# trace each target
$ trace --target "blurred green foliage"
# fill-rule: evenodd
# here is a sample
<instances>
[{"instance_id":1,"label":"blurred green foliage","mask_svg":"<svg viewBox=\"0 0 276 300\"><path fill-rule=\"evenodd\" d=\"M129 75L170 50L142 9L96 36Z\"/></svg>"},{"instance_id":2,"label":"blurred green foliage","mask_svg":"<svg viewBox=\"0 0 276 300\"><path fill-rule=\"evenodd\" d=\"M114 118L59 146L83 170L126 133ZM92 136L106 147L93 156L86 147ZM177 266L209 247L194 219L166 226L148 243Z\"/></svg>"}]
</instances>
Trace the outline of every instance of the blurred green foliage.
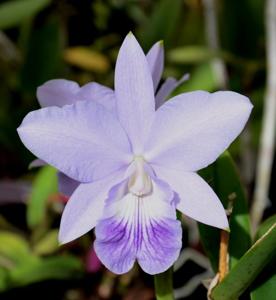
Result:
<instances>
[{"instance_id":1,"label":"blurred green foliage","mask_svg":"<svg viewBox=\"0 0 276 300\"><path fill-rule=\"evenodd\" d=\"M34 253L26 240L17 234L6 231L0 231L0 292L4 290L48 279L63 279L70 278L81 275L82 269L82 264L76 257L67 255L52 256L47 258L41 258Z\"/></svg>"},{"instance_id":2,"label":"blurred green foliage","mask_svg":"<svg viewBox=\"0 0 276 300\"><path fill-rule=\"evenodd\" d=\"M5 2L0 5L0 27L1 29L5 29L13 27L17 25L20 25L24 20L36 15L39 11L46 7L50 2L50 0L19 0L15 1L9 1Z\"/></svg>"},{"instance_id":3,"label":"blurred green foliage","mask_svg":"<svg viewBox=\"0 0 276 300\"><path fill-rule=\"evenodd\" d=\"M56 170L52 167L46 166L40 169L33 183L32 191L28 200L27 218L27 222L30 228L34 228L40 224L46 217L46 212L47 202L49 198L58 192Z\"/></svg>"}]
</instances>

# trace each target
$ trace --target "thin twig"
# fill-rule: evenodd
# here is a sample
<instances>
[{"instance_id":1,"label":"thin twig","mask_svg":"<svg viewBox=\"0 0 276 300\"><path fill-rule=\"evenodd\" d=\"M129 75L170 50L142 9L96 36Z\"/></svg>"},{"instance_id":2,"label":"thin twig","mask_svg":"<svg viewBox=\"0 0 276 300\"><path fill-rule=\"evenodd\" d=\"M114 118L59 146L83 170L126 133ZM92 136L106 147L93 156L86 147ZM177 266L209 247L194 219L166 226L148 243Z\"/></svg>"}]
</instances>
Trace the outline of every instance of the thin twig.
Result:
<instances>
[{"instance_id":1,"label":"thin twig","mask_svg":"<svg viewBox=\"0 0 276 300\"><path fill-rule=\"evenodd\" d=\"M191 295L202 283L202 281L206 280L206 278L208 278L213 275L212 271L210 270L208 270L194 276L183 286L174 290L174 296L176 300L178 299L182 299Z\"/></svg>"},{"instance_id":2,"label":"thin twig","mask_svg":"<svg viewBox=\"0 0 276 300\"><path fill-rule=\"evenodd\" d=\"M267 48L267 68L268 76L265 101L264 104L264 112L259 151L257 165L256 182L251 213L252 227L253 232L255 232L262 218L265 207L268 200L268 194L274 154L276 121L276 0L267 0L266 5L266 30L267 34L266 38L267 42L266 46Z\"/></svg>"},{"instance_id":3,"label":"thin twig","mask_svg":"<svg viewBox=\"0 0 276 300\"><path fill-rule=\"evenodd\" d=\"M185 248L180 254L178 259L177 260L174 265L174 272L178 271L188 260L189 262L189 260L194 262L201 267L207 270L210 269L210 263L207 257L202 254L199 252L191 248Z\"/></svg>"},{"instance_id":4,"label":"thin twig","mask_svg":"<svg viewBox=\"0 0 276 300\"><path fill-rule=\"evenodd\" d=\"M198 286L202 284L202 280L203 281L212 276L213 276L213 273L211 269L210 263L207 257L195 250L191 248L185 248L181 253L178 259L174 265L174 271L176 271L180 269L187 261L193 261L199 266L205 269L206 270L202 273L196 275L191 278L182 286L180 288L174 289L174 293L175 299L181 299L190 295L195 291Z\"/></svg>"},{"instance_id":5,"label":"thin twig","mask_svg":"<svg viewBox=\"0 0 276 300\"><path fill-rule=\"evenodd\" d=\"M209 48L215 52L219 52L220 49L218 32L217 23L217 18L215 1L213 0L203 0L205 19L206 37ZM214 71L215 76L220 88L226 89L225 88L227 87L227 83L228 79L227 76L226 67L222 59L220 58L214 58L212 61L212 67Z\"/></svg>"}]
</instances>

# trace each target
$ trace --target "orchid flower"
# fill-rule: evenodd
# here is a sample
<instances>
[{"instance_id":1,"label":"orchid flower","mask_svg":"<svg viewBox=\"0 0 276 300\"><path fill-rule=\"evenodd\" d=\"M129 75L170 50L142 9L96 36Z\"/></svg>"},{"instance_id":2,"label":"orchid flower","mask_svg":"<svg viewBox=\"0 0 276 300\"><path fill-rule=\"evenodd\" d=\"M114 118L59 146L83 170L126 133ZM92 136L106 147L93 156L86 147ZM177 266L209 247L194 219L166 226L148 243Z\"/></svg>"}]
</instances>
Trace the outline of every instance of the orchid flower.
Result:
<instances>
[{"instance_id":1,"label":"orchid flower","mask_svg":"<svg viewBox=\"0 0 276 300\"><path fill-rule=\"evenodd\" d=\"M38 101L41 107L56 106L61 107L65 105L72 104L78 101L85 100L98 102L98 103L103 105L109 111L115 111L115 98L114 91L107 87L94 82L89 83L81 87L76 82L63 79L55 79L53 80L49 80L37 89L37 95ZM152 76L156 98L156 109L163 104L168 96L180 85L189 78L189 74L184 74L180 80L170 77L165 80L158 89L164 68L164 51L163 42L159 41L152 46L146 56ZM71 196L80 183L60 172L58 172L58 178L59 192L67 196ZM30 168L43 166L47 163L40 159L36 159L30 164Z\"/></svg>"},{"instance_id":2,"label":"orchid flower","mask_svg":"<svg viewBox=\"0 0 276 300\"><path fill-rule=\"evenodd\" d=\"M161 273L170 267L178 257L181 247L181 225L176 216L176 209L197 221L223 229L228 229L228 221L222 204L211 188L196 172L212 163L231 143L243 129L250 115L252 105L247 97L231 91L212 93L198 91L181 94L169 100L156 110L154 84L147 59L135 37L130 32L125 39L119 51L115 69L115 94L110 94L110 102L115 95L115 113L111 112L96 101L81 101L61 107L48 107L29 113L17 130L24 145L38 157L80 183L68 201L62 216L59 237L61 243L67 243L79 237L95 227L96 238L94 246L97 255L103 264L114 273L121 274L130 271L136 260L144 271L150 274Z\"/></svg>"}]
</instances>

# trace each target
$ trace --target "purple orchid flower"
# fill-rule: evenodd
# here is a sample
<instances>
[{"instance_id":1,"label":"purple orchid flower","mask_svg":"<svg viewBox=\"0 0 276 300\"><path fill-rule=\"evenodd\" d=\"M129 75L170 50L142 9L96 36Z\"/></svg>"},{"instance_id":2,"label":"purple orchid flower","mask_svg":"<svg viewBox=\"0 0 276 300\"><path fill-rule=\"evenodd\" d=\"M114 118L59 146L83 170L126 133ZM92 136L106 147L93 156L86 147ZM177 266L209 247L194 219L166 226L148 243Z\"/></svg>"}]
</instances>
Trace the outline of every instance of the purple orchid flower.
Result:
<instances>
[{"instance_id":1,"label":"purple orchid flower","mask_svg":"<svg viewBox=\"0 0 276 300\"><path fill-rule=\"evenodd\" d=\"M150 275L162 272L169 268L178 257L181 246L181 225L176 216L176 209L199 222L227 230L228 222L223 206L211 188L195 171L210 165L224 151L243 129L249 117L252 107L248 98L234 92L218 92L211 94L202 90L178 95L155 110L155 97L153 80L147 59L134 36L130 33L125 39L119 51L115 71L115 113L111 113L102 105L94 101L81 101L61 107L47 107L30 113L26 116L18 130L21 139L27 148L39 158L52 165L68 176L81 183L74 192L66 206L62 216L59 237L61 243L67 243L79 237L95 227L96 238L94 245L98 257L106 267L115 273L122 274L131 269L135 261Z\"/></svg>"},{"instance_id":2,"label":"purple orchid flower","mask_svg":"<svg viewBox=\"0 0 276 300\"><path fill-rule=\"evenodd\" d=\"M46 82L37 89L37 97L41 107L56 106L60 107L71 104L81 100L94 101L103 105L108 111L115 112L115 96L113 90L105 86L99 84L95 82L89 83L81 87L76 82L63 79L55 79ZM186 73L179 81L171 77L167 78L163 84L158 89L164 69L164 51L163 42L159 41L152 46L146 56L152 76L156 98L156 109L163 104L168 96L180 85L190 77ZM58 178L59 192L69 197L74 191L80 183L64 174L62 172L58 172ZM36 159L30 164L30 168L45 166L47 163L40 159Z\"/></svg>"}]
</instances>

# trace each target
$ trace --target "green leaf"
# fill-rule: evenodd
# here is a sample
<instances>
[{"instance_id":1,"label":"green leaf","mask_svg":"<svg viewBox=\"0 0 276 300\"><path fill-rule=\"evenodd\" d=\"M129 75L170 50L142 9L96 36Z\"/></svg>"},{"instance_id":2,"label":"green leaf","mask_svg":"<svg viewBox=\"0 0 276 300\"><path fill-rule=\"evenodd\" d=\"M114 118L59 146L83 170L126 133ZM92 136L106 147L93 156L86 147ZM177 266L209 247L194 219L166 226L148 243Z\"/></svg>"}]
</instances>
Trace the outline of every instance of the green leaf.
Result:
<instances>
[{"instance_id":1,"label":"green leaf","mask_svg":"<svg viewBox=\"0 0 276 300\"><path fill-rule=\"evenodd\" d=\"M58 235L58 231L59 230L55 229L49 232L36 243L33 249L34 253L38 255L46 255L51 254L59 249Z\"/></svg>"},{"instance_id":2,"label":"green leaf","mask_svg":"<svg viewBox=\"0 0 276 300\"><path fill-rule=\"evenodd\" d=\"M241 67L247 67L254 70L256 69L263 68L263 62L260 60L255 60L241 57L234 54L230 52L219 50L221 51L214 51L204 46L198 45L192 45L173 49L168 52L168 60L172 63L176 64L191 65L196 65L209 62L214 59L218 58L222 60L226 63L230 65Z\"/></svg>"},{"instance_id":3,"label":"green leaf","mask_svg":"<svg viewBox=\"0 0 276 300\"><path fill-rule=\"evenodd\" d=\"M7 270L3 269L5 268L0 267L0 291L4 291L6 289L8 285L7 278Z\"/></svg>"},{"instance_id":4,"label":"green leaf","mask_svg":"<svg viewBox=\"0 0 276 300\"><path fill-rule=\"evenodd\" d=\"M188 81L185 81L181 87L177 89L175 93L173 94L176 94L193 91L194 90L206 90L211 92L218 88L219 84L215 75L212 67L210 63L206 63L194 68L194 69Z\"/></svg>"},{"instance_id":5,"label":"green leaf","mask_svg":"<svg viewBox=\"0 0 276 300\"><path fill-rule=\"evenodd\" d=\"M39 224L44 220L47 204L47 200L48 202L50 196L57 192L57 182L56 169L50 166L46 166L41 168L38 173L35 179L30 197L28 202L27 213L27 221L30 228L33 228Z\"/></svg>"},{"instance_id":6,"label":"green leaf","mask_svg":"<svg viewBox=\"0 0 276 300\"><path fill-rule=\"evenodd\" d=\"M246 253L238 262L223 280L223 281L212 290L211 296L213 300L236 300L247 288L250 285L260 272L273 257L275 257L276 243L276 223L246 252Z\"/></svg>"},{"instance_id":7,"label":"green leaf","mask_svg":"<svg viewBox=\"0 0 276 300\"><path fill-rule=\"evenodd\" d=\"M178 63L185 64L196 64L200 63L205 62L215 57L215 53L210 50L209 48L202 46L184 46L186 47L177 48L170 50L168 54L168 59L170 62L180 64Z\"/></svg>"},{"instance_id":8,"label":"green leaf","mask_svg":"<svg viewBox=\"0 0 276 300\"><path fill-rule=\"evenodd\" d=\"M12 287L16 287L26 285L37 282L45 280L54 279L69 279L78 277L81 273L83 269L82 264L78 258L68 255L64 256L58 256L41 259L36 260L21 266L17 268L12 269L9 275L11 284Z\"/></svg>"},{"instance_id":9,"label":"green leaf","mask_svg":"<svg viewBox=\"0 0 276 300\"><path fill-rule=\"evenodd\" d=\"M257 56L259 49L256 45L256 41L263 37L263 31L264 25L263 18L265 1L259 0L247 0L243 1L224 1L220 8L220 12L218 15L218 25L222 34L220 36L221 47L233 53L241 55L248 58Z\"/></svg>"},{"instance_id":10,"label":"green leaf","mask_svg":"<svg viewBox=\"0 0 276 300\"><path fill-rule=\"evenodd\" d=\"M271 277L260 285L255 288L254 291L251 292L251 300L275 300L276 290L276 274L273 274Z\"/></svg>"},{"instance_id":11,"label":"green leaf","mask_svg":"<svg viewBox=\"0 0 276 300\"><path fill-rule=\"evenodd\" d=\"M61 33L58 20L54 18L41 26L34 27L30 34L29 38L26 42L27 46L26 56L24 62L21 73L21 88L26 92L35 94L37 87L46 81L59 76L62 64L62 44Z\"/></svg>"},{"instance_id":12,"label":"green leaf","mask_svg":"<svg viewBox=\"0 0 276 300\"><path fill-rule=\"evenodd\" d=\"M50 0L18 0L14 1L5 1L7 2L1 4L0 7L0 29L6 29L15 26L19 24L26 19L31 17L47 6L50 2Z\"/></svg>"},{"instance_id":13,"label":"green leaf","mask_svg":"<svg viewBox=\"0 0 276 300\"><path fill-rule=\"evenodd\" d=\"M155 275L154 275L155 295L157 300L174 300L173 291L173 284L172 280L173 270L174 269L170 268L168 270L162 273Z\"/></svg>"},{"instance_id":14,"label":"green leaf","mask_svg":"<svg viewBox=\"0 0 276 300\"><path fill-rule=\"evenodd\" d=\"M211 185L227 210L229 201L233 201L233 209L230 220L230 230L229 247L230 269L233 268L239 259L249 248L251 244L250 231L250 224L248 212L248 208L245 194L238 175L233 161L229 153L227 152L221 155L215 163L200 172L200 175ZM209 257L214 271L217 272L217 267L219 256L219 250L220 234L218 229L201 224L199 224L199 228L202 242L207 254Z\"/></svg>"},{"instance_id":15,"label":"green leaf","mask_svg":"<svg viewBox=\"0 0 276 300\"><path fill-rule=\"evenodd\" d=\"M31 255L30 253L30 249L28 244L27 241L17 234L11 232L5 231L0 231L0 265L4 266L9 268L18 263L21 263L25 261Z\"/></svg>"},{"instance_id":16,"label":"green leaf","mask_svg":"<svg viewBox=\"0 0 276 300\"><path fill-rule=\"evenodd\" d=\"M172 0L162 0L156 3L153 9L153 13L148 21L145 25L143 30L140 35L142 37L141 40L145 49L148 50L156 42L160 40L164 40L165 44L168 45L172 35L175 29L177 24L177 20L180 16L182 1L178 0L170 1Z\"/></svg>"},{"instance_id":17,"label":"green leaf","mask_svg":"<svg viewBox=\"0 0 276 300\"><path fill-rule=\"evenodd\" d=\"M276 260L276 256L274 256L274 259L268 264L257 278L257 279L254 283L251 294L251 300L274 300L276 293L276 276L275 272ZM276 215L273 215L262 223L259 228L256 234L255 238L256 240L260 238L275 224L276 224Z\"/></svg>"},{"instance_id":18,"label":"green leaf","mask_svg":"<svg viewBox=\"0 0 276 300\"><path fill-rule=\"evenodd\" d=\"M259 239L262 236L266 233L269 228L273 226L276 222L276 214L272 216L267 219L262 223L258 229L257 234L256 232L255 240Z\"/></svg>"}]
</instances>

